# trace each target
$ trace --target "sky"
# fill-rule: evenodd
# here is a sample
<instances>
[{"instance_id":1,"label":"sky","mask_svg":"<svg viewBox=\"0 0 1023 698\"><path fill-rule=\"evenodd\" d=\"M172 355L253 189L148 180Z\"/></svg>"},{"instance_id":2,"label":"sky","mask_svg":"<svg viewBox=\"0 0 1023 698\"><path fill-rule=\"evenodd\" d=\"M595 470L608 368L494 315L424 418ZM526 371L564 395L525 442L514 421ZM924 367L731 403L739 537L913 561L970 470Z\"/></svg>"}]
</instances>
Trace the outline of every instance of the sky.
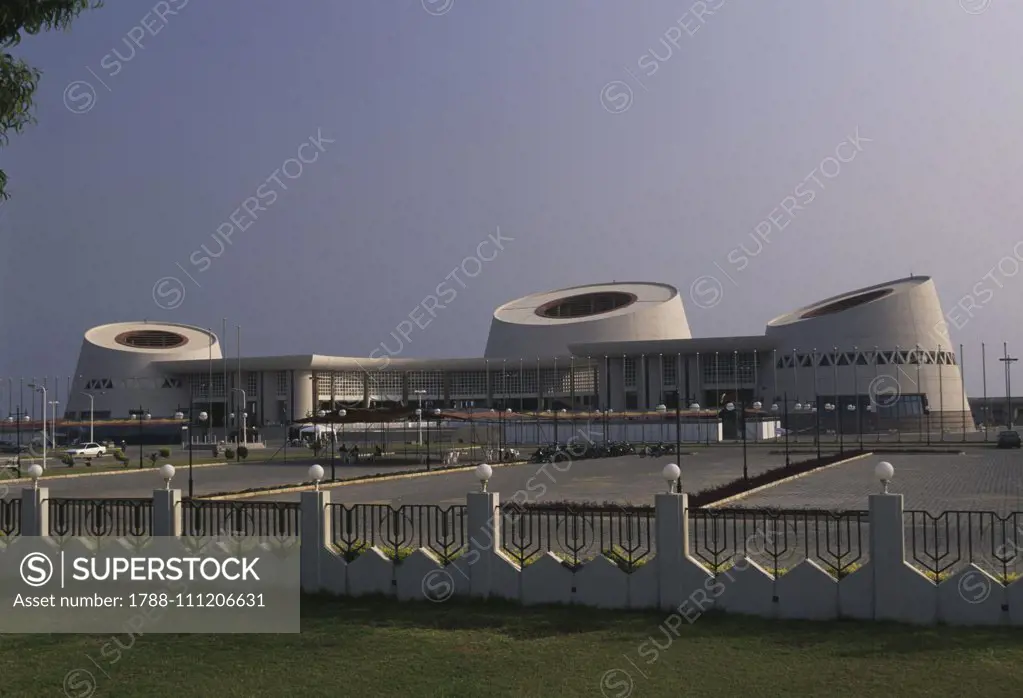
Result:
<instances>
[{"instance_id":1,"label":"sky","mask_svg":"<svg viewBox=\"0 0 1023 698\"><path fill-rule=\"evenodd\" d=\"M996 355L1023 350L1020 322L1023 199L1016 190L1023 164L1023 98L1011 74L1023 57L1023 3L995 0L814 2L521 0L501 3L448 0L343 1L331 0L107 0L105 7L82 15L69 31L29 37L14 51L41 70L34 124L0 152L12 199L1 206L0 377L72 374L84 331L102 323L148 319L219 328L227 318L226 350L251 355L298 354L368 355L444 281L457 293L405 342L406 357L479 356L496 306L531 292L613 280L667 282L681 289L694 337L760 334L769 319L822 298L915 273L934 277L955 344L964 343L967 392L981 394L980 343L987 343L987 394L1005 394Z\"/></svg>"}]
</instances>

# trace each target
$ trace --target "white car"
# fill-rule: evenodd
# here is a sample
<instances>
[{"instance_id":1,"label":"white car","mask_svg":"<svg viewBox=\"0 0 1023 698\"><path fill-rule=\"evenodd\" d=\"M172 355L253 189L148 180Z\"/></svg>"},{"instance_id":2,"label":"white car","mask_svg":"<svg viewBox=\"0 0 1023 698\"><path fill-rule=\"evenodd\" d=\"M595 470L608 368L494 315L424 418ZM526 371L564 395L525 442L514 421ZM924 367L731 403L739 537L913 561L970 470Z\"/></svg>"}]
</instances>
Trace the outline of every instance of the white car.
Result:
<instances>
[{"instance_id":1,"label":"white car","mask_svg":"<svg viewBox=\"0 0 1023 698\"><path fill-rule=\"evenodd\" d=\"M108 453L106 447L99 444L90 442L74 448L69 449L65 452L72 457L84 457L86 458L104 456Z\"/></svg>"}]
</instances>

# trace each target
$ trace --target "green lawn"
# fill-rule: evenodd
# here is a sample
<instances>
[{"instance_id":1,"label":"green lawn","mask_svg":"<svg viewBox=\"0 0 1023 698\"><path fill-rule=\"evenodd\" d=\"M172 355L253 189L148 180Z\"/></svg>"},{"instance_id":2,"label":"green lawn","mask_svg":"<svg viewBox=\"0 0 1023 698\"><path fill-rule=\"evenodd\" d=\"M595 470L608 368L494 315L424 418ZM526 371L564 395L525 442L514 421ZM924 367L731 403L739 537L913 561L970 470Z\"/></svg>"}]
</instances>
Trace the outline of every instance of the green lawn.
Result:
<instances>
[{"instance_id":1,"label":"green lawn","mask_svg":"<svg viewBox=\"0 0 1023 698\"><path fill-rule=\"evenodd\" d=\"M912 628L894 625L846 622L822 624L772 621L710 615L682 624L677 637L661 629L666 613L618 613L569 608L523 609L513 605L452 602L444 604L305 599L301 635L253 636L115 636L121 647L115 656L112 636L9 636L0 638L0 695L135 696L415 696L602 696L621 698L632 696L852 696L1017 695L1023 673L1023 638L1017 629ZM77 669L95 676L95 694L87 693L88 676Z\"/></svg>"}]
</instances>

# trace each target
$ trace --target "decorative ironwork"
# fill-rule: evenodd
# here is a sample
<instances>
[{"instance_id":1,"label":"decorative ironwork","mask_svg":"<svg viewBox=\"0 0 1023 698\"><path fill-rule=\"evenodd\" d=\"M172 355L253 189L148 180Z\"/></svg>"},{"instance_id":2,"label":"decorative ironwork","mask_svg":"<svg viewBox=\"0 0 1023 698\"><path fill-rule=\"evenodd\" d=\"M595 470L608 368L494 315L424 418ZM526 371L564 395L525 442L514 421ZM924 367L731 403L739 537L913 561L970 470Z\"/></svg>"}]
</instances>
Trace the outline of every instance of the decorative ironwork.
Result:
<instances>
[{"instance_id":1,"label":"decorative ironwork","mask_svg":"<svg viewBox=\"0 0 1023 698\"><path fill-rule=\"evenodd\" d=\"M648 508L630 507L604 508L575 508L567 506L547 509L526 508L513 503L501 506L501 545L507 555L522 567L549 552L561 557L565 564L574 569L602 554L625 571L632 572L653 553L654 511Z\"/></svg>"},{"instance_id":2,"label":"decorative ironwork","mask_svg":"<svg viewBox=\"0 0 1023 698\"><path fill-rule=\"evenodd\" d=\"M10 499L8 500L0 500L0 537L14 537L20 535L21 527L21 499Z\"/></svg>"},{"instance_id":3,"label":"decorative ironwork","mask_svg":"<svg viewBox=\"0 0 1023 698\"><path fill-rule=\"evenodd\" d=\"M102 536L135 537L148 536L152 534L152 499L85 499L63 498L47 500L50 535L55 537L80 536Z\"/></svg>"},{"instance_id":4,"label":"decorative ironwork","mask_svg":"<svg viewBox=\"0 0 1023 698\"><path fill-rule=\"evenodd\" d=\"M733 508L729 509L689 509L691 554L715 573L727 568L739 556L744 555L777 576L804 560L814 560L837 578L853 571L867 557L869 542L866 530L870 517L866 511L791 510Z\"/></svg>"},{"instance_id":5,"label":"decorative ironwork","mask_svg":"<svg viewBox=\"0 0 1023 698\"><path fill-rule=\"evenodd\" d=\"M374 545L391 557L400 559L415 549L424 548L436 555L446 565L468 549L466 505L443 507L436 505L405 505L395 508L385 505L358 505L329 504L327 507L332 526L332 544L349 561Z\"/></svg>"},{"instance_id":6,"label":"decorative ironwork","mask_svg":"<svg viewBox=\"0 0 1023 698\"><path fill-rule=\"evenodd\" d=\"M300 532L300 502L264 502L185 500L181 502L182 508L182 532L183 536L217 537L221 536L286 537L297 537Z\"/></svg>"},{"instance_id":7,"label":"decorative ironwork","mask_svg":"<svg viewBox=\"0 0 1023 698\"><path fill-rule=\"evenodd\" d=\"M992 511L947 511L936 515L920 510L905 510L904 517L907 533L907 545L912 561L934 581L940 581L969 564L974 564L995 576L1004 586L1023 573L1023 511L1001 515Z\"/></svg>"}]
</instances>

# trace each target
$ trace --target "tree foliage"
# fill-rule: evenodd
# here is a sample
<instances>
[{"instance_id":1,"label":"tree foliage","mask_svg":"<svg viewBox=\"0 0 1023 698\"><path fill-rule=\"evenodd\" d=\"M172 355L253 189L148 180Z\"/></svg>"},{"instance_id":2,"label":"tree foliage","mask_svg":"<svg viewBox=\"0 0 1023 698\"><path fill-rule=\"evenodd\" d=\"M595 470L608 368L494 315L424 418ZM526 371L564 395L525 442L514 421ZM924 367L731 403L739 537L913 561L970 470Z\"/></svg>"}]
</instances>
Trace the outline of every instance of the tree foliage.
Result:
<instances>
[{"instance_id":1,"label":"tree foliage","mask_svg":"<svg viewBox=\"0 0 1023 698\"><path fill-rule=\"evenodd\" d=\"M25 34L31 35L54 29L67 29L75 18L85 10L99 8L103 0L0 0L0 148L8 144L10 133L18 133L35 120L32 115L33 95L38 85L41 73L21 59L15 57L5 50L19 44ZM0 168L0 202L9 197L6 188L8 175Z\"/></svg>"}]
</instances>

